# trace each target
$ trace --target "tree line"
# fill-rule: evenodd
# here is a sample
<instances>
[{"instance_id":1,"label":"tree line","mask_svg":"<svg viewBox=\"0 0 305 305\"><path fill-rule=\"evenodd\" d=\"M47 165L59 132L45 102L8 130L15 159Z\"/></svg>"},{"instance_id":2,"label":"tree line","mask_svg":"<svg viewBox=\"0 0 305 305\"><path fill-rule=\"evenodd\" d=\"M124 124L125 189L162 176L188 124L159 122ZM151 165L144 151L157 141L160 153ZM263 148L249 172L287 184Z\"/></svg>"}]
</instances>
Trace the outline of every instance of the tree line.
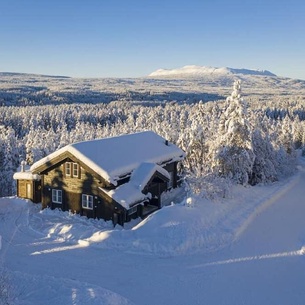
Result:
<instances>
[{"instance_id":1,"label":"tree line","mask_svg":"<svg viewBox=\"0 0 305 305\"><path fill-rule=\"evenodd\" d=\"M180 172L192 191L203 196L226 196L227 183L236 183L244 185L273 182L293 172L295 168L297 156L296 150L305 147L305 128L304 101L300 98L269 102L256 99L243 100L240 81L236 81L231 95L225 101L189 103L174 102L158 103L143 103L128 101L117 101L105 104L73 104L30 106L2 106L0 113L0 196L7 196L15 194L15 184L12 177L22 160L26 160L29 165L52 152L70 143L147 130L152 130L181 147L186 153L186 158L179 168Z\"/></svg>"}]
</instances>

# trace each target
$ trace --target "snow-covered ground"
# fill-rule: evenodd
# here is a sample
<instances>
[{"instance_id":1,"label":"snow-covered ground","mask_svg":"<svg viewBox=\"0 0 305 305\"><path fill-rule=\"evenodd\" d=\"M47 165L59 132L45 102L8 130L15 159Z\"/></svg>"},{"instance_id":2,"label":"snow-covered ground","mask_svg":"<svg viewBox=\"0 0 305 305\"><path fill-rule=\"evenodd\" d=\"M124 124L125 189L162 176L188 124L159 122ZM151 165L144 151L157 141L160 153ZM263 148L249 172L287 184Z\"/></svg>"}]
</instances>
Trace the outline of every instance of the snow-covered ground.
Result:
<instances>
[{"instance_id":1,"label":"snow-covered ground","mask_svg":"<svg viewBox=\"0 0 305 305\"><path fill-rule=\"evenodd\" d=\"M45 210L40 212L40 206L27 201L15 198L0 198L0 270L9 276L7 282L11 288L12 304L51 304L152 304L261 304L305 304L305 298L305 205L304 201L305 189L305 164L300 164L297 174L285 181L275 183L269 186L237 187L232 191L232 199L216 202L192 198L164 208L151 215L142 222L136 221L123 228L119 227L113 228L111 223L95 220L91 220L65 212Z\"/></svg>"}]
</instances>

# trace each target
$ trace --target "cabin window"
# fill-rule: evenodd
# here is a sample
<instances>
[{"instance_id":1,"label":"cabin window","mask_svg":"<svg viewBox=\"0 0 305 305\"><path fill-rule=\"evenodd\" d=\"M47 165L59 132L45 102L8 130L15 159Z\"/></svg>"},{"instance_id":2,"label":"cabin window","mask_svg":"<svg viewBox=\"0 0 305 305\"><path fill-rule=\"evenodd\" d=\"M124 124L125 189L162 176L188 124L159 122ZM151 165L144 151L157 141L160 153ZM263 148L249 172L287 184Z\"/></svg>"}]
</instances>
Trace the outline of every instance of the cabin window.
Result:
<instances>
[{"instance_id":1,"label":"cabin window","mask_svg":"<svg viewBox=\"0 0 305 305\"><path fill-rule=\"evenodd\" d=\"M73 177L78 177L79 175L79 167L77 163L73 163Z\"/></svg>"},{"instance_id":2,"label":"cabin window","mask_svg":"<svg viewBox=\"0 0 305 305\"><path fill-rule=\"evenodd\" d=\"M71 177L79 177L79 165L76 163L67 162L65 168L65 172L66 176Z\"/></svg>"},{"instance_id":3,"label":"cabin window","mask_svg":"<svg viewBox=\"0 0 305 305\"><path fill-rule=\"evenodd\" d=\"M93 196L84 194L82 194L82 207L86 209L93 209Z\"/></svg>"},{"instance_id":4,"label":"cabin window","mask_svg":"<svg viewBox=\"0 0 305 305\"><path fill-rule=\"evenodd\" d=\"M62 192L61 190L53 189L52 190L52 202L55 203L62 204Z\"/></svg>"},{"instance_id":5,"label":"cabin window","mask_svg":"<svg viewBox=\"0 0 305 305\"><path fill-rule=\"evenodd\" d=\"M66 164L66 170L65 173L66 171L66 176L71 176L71 164L72 163L68 162Z\"/></svg>"},{"instance_id":6,"label":"cabin window","mask_svg":"<svg viewBox=\"0 0 305 305\"><path fill-rule=\"evenodd\" d=\"M137 206L134 206L128 210L128 215L131 215L137 212Z\"/></svg>"}]
</instances>

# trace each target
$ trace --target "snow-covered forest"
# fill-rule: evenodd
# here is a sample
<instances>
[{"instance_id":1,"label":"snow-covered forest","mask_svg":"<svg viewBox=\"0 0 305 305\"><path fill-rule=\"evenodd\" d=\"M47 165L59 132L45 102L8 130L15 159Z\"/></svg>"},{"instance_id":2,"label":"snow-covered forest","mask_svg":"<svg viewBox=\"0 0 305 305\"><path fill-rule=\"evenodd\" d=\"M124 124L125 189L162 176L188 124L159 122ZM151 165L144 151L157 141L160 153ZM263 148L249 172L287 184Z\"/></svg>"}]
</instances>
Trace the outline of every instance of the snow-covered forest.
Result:
<instances>
[{"instance_id":1,"label":"snow-covered forest","mask_svg":"<svg viewBox=\"0 0 305 305\"><path fill-rule=\"evenodd\" d=\"M247 96L243 98L242 83L235 81L231 95L225 99L207 102L171 101L162 102L158 101L142 102L129 100L115 101L104 103L69 103L28 106L1 106L0 113L0 197L15 194L15 187L12 177L22 160L26 160L29 165L57 149L74 142L146 130L152 130L181 147L188 155L180 168L180 172L192 192L207 197L226 196L231 183L251 185L276 181L283 175L288 175L294 171L296 158L296 150L305 147L305 117L304 100L299 96L283 98L275 100L265 99L261 100L258 96Z\"/></svg>"}]
</instances>

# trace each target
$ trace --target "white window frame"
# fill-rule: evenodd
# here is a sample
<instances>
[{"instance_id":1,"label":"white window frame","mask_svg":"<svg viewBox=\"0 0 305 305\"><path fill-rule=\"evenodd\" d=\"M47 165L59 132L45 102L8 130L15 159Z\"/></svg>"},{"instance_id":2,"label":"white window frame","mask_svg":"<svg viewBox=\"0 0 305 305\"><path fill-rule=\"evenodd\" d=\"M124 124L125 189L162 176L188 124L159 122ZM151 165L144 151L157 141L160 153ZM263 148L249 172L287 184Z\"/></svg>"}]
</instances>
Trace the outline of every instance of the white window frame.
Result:
<instances>
[{"instance_id":1,"label":"white window frame","mask_svg":"<svg viewBox=\"0 0 305 305\"><path fill-rule=\"evenodd\" d=\"M92 195L82 194L82 208L87 209L93 210L93 197Z\"/></svg>"},{"instance_id":2,"label":"white window frame","mask_svg":"<svg viewBox=\"0 0 305 305\"><path fill-rule=\"evenodd\" d=\"M67 162L66 164L66 168L65 172L66 176L70 176L71 178L71 162Z\"/></svg>"},{"instance_id":3,"label":"white window frame","mask_svg":"<svg viewBox=\"0 0 305 305\"><path fill-rule=\"evenodd\" d=\"M79 167L78 163L72 163L72 176L74 177L78 177L79 175Z\"/></svg>"},{"instance_id":4,"label":"white window frame","mask_svg":"<svg viewBox=\"0 0 305 305\"><path fill-rule=\"evenodd\" d=\"M52 201L53 203L62 204L62 190L54 189L52 189Z\"/></svg>"}]
</instances>

